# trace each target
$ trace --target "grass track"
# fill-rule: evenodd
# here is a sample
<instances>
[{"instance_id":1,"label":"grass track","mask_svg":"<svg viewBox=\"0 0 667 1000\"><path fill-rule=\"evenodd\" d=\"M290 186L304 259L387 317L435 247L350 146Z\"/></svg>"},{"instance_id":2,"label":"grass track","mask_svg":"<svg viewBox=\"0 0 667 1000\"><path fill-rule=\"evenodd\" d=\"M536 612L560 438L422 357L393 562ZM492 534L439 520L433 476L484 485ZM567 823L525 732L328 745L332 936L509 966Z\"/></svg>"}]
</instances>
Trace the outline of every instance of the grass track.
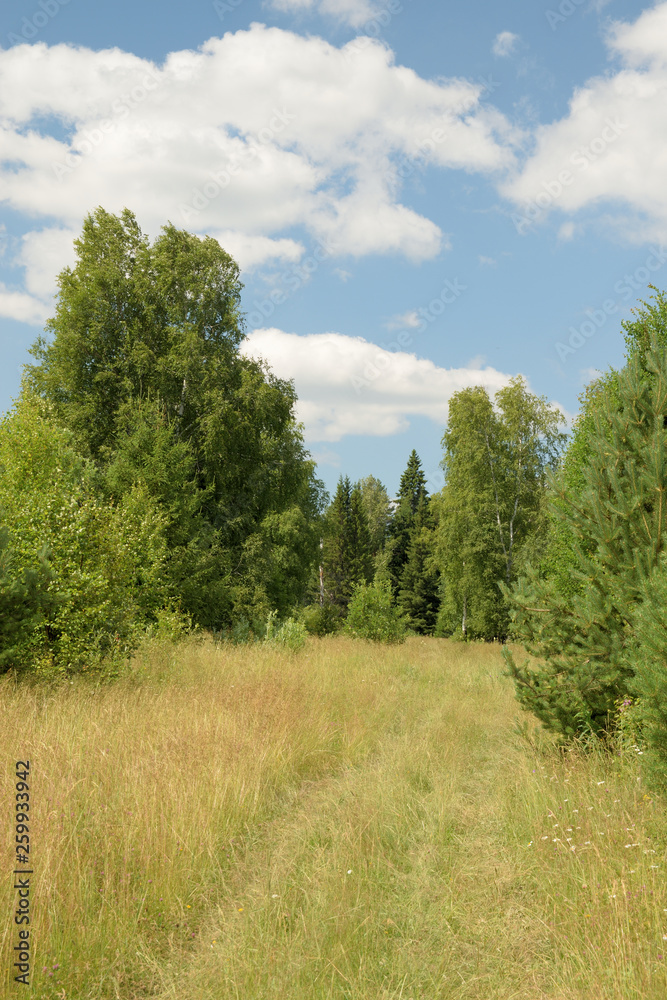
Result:
<instances>
[{"instance_id":1,"label":"grass track","mask_svg":"<svg viewBox=\"0 0 667 1000\"><path fill-rule=\"evenodd\" d=\"M560 754L539 733L522 740L513 729L519 713L497 647L415 639L394 649L335 639L313 642L296 658L264 649L216 649L211 643L149 649L131 678L95 692L87 683L31 694L4 683L1 740L9 774L15 757L29 752L34 762L35 939L35 997L112 998L347 1000L619 1000L667 996L665 863L667 830L663 804L642 791L636 759ZM12 934L2 937L3 970L9 969ZM17 993L5 971L5 996ZM8 914L13 904L8 890L1 901Z\"/></svg>"}]
</instances>

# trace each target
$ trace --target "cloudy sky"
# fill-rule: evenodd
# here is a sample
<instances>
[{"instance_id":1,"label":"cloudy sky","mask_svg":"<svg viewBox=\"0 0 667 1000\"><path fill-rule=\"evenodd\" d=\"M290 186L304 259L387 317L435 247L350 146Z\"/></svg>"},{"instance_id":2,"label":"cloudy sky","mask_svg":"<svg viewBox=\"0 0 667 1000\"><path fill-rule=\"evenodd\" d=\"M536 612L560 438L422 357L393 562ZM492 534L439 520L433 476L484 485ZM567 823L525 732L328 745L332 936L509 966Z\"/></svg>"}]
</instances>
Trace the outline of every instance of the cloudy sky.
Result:
<instances>
[{"instance_id":1,"label":"cloudy sky","mask_svg":"<svg viewBox=\"0 0 667 1000\"><path fill-rule=\"evenodd\" d=\"M56 273L73 260L72 242L86 214L98 205L116 213L127 205L152 237L166 221L216 238L242 265L247 336L243 350L264 356L278 374L295 380L307 443L330 490L340 474L379 476L393 493L413 446L436 490L448 398L463 386L484 384L492 393L518 372L572 418L579 394L595 372L623 362L622 320L648 295L647 284L667 285L667 1L650 6L629 0L423 0L154 0L95 3L83 0L15 0L0 12L0 411L9 408L30 346L52 312Z\"/></svg>"}]
</instances>

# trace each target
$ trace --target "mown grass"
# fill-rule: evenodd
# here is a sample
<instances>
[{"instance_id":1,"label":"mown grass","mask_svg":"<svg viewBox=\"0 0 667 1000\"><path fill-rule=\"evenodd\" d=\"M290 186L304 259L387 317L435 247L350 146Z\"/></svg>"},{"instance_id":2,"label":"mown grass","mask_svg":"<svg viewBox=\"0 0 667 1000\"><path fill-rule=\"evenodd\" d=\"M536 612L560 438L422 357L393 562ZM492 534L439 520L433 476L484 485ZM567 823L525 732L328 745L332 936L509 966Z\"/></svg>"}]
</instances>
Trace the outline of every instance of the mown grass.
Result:
<instances>
[{"instance_id":1,"label":"mown grass","mask_svg":"<svg viewBox=\"0 0 667 1000\"><path fill-rule=\"evenodd\" d=\"M414 638L394 649L334 638L311 641L297 656L261 647L218 647L208 641L146 648L128 678L96 689L88 679L46 690L2 682L0 729L7 815L12 808L14 760L31 759L33 987L12 983L12 830L7 823L0 902L6 915L1 945L3 995L90 1000L145 998L281 1000L465 1000L652 1000L667 995L666 805L643 792L636 752L614 756L579 749L563 753L531 723L519 734L519 711L497 647Z\"/></svg>"}]
</instances>

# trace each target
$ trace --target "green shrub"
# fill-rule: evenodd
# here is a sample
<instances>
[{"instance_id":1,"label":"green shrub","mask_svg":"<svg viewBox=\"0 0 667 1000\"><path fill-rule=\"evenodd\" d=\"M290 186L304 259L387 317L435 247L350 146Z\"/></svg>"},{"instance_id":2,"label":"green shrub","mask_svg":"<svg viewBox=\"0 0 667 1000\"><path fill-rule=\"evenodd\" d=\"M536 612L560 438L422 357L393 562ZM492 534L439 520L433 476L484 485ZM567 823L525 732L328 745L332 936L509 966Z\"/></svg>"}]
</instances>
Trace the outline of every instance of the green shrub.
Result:
<instances>
[{"instance_id":1,"label":"green shrub","mask_svg":"<svg viewBox=\"0 0 667 1000\"><path fill-rule=\"evenodd\" d=\"M308 635L305 625L291 616L279 626L276 621L278 612L272 611L267 618L266 627L265 641L285 647L294 652L303 647Z\"/></svg>"},{"instance_id":2,"label":"green shrub","mask_svg":"<svg viewBox=\"0 0 667 1000\"><path fill-rule=\"evenodd\" d=\"M97 666L106 654L126 654L136 646L147 627L158 622L159 609L170 607L170 596L163 577L166 552L163 517L143 487L134 487L115 505L105 502L95 487L94 469L78 455L69 432L55 425L43 403L25 394L0 423L0 505L6 536L0 591L14 621L23 601L20 626L0 636L2 660L0 670L12 668L42 674L64 673Z\"/></svg>"},{"instance_id":3,"label":"green shrub","mask_svg":"<svg viewBox=\"0 0 667 1000\"><path fill-rule=\"evenodd\" d=\"M337 607L328 601L321 605L317 604L307 606L302 613L302 619L308 633L320 637L336 633L342 627L342 618Z\"/></svg>"},{"instance_id":4,"label":"green shrub","mask_svg":"<svg viewBox=\"0 0 667 1000\"><path fill-rule=\"evenodd\" d=\"M349 605L344 631L352 637L393 644L404 642L408 634L406 618L394 604L390 585L381 583L361 584L355 587Z\"/></svg>"}]
</instances>

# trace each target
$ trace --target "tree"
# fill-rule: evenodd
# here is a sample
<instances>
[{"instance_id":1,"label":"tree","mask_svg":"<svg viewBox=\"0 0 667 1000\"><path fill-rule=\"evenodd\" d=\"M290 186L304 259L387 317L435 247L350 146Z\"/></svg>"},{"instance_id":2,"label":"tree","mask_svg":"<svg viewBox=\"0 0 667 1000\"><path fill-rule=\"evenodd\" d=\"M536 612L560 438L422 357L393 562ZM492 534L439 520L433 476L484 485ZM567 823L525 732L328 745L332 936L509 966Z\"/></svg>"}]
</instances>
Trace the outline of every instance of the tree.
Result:
<instances>
[{"instance_id":1,"label":"tree","mask_svg":"<svg viewBox=\"0 0 667 1000\"><path fill-rule=\"evenodd\" d=\"M505 637L508 621L506 601L497 583L502 580L507 585L515 579L518 554L534 533L543 505L547 469L553 468L565 436L557 430L563 418L554 406L528 392L520 375L495 394L495 409L485 389L479 385L455 393L450 401L448 425L443 437L445 484L439 503L439 548L443 587L443 613L438 631L456 626L464 636Z\"/></svg>"},{"instance_id":2,"label":"tree","mask_svg":"<svg viewBox=\"0 0 667 1000\"><path fill-rule=\"evenodd\" d=\"M384 548L388 535L388 530L391 518L391 511L388 493L382 482L371 475L363 479L357 484L360 490L362 505L368 524L370 539L370 548L372 556L376 557Z\"/></svg>"},{"instance_id":3,"label":"tree","mask_svg":"<svg viewBox=\"0 0 667 1000\"><path fill-rule=\"evenodd\" d=\"M346 609L355 585L359 583L370 583L373 573L370 536L359 487L351 487L349 477L340 477L334 498L325 516L323 563L324 585L328 599L342 611Z\"/></svg>"},{"instance_id":4,"label":"tree","mask_svg":"<svg viewBox=\"0 0 667 1000\"><path fill-rule=\"evenodd\" d=\"M323 491L294 418L294 384L274 377L265 363L240 354L244 328L240 312L240 284L238 266L213 238L202 239L167 224L152 245L127 208L117 218L100 208L86 218L81 238L75 241L77 261L73 269L66 268L59 277L59 297L54 318L46 326L52 339L39 338L32 352L39 363L27 368L29 387L51 405L55 419L73 432L77 448L98 465L110 500L118 503L126 490L144 485L167 516L170 572L185 609L202 625L218 629L242 613L265 612L274 601L280 610L303 591L316 556Z\"/></svg>"},{"instance_id":5,"label":"tree","mask_svg":"<svg viewBox=\"0 0 667 1000\"><path fill-rule=\"evenodd\" d=\"M408 634L406 621L404 616L395 604L389 583L375 583L368 585L362 582L355 586L349 604L345 630L351 637L397 645L404 642Z\"/></svg>"},{"instance_id":6,"label":"tree","mask_svg":"<svg viewBox=\"0 0 667 1000\"><path fill-rule=\"evenodd\" d=\"M422 496L418 504L405 563L401 577L398 604L407 616L411 627L419 634L433 634L437 620L440 601L439 586L439 572L435 558L435 519L431 506L431 502L426 496Z\"/></svg>"},{"instance_id":7,"label":"tree","mask_svg":"<svg viewBox=\"0 0 667 1000\"><path fill-rule=\"evenodd\" d=\"M37 672L65 672L89 667L96 656L124 646L129 652L148 625L156 622L162 610L175 611L176 603L165 573L166 548L163 516L144 488L132 487L117 504L106 504L96 488L96 469L75 450L73 434L57 425L48 406L25 390L16 404L0 423L0 502L6 534L0 577L0 604L8 617L4 624L2 665Z\"/></svg>"},{"instance_id":8,"label":"tree","mask_svg":"<svg viewBox=\"0 0 667 1000\"><path fill-rule=\"evenodd\" d=\"M396 597L400 590L402 573L407 560L416 514L420 501L427 498L426 481L418 455L414 448L409 457L407 465L400 481L396 507L389 526L389 536L387 564L393 592Z\"/></svg>"},{"instance_id":9,"label":"tree","mask_svg":"<svg viewBox=\"0 0 667 1000\"><path fill-rule=\"evenodd\" d=\"M578 585L571 594L564 594L557 581L532 573L513 590L514 634L538 660L537 666L517 665L508 650L505 654L520 702L550 728L567 736L587 730L602 735L613 722L616 702L629 693L635 673L634 640L635 615L664 547L667 512L667 456L665 423L667 411L667 349L654 340L651 348L633 357L604 392L593 413L594 430L587 439L587 463L582 472L582 487L573 492L560 477L554 481L553 515L564 522L569 537L574 539L571 571Z\"/></svg>"},{"instance_id":10,"label":"tree","mask_svg":"<svg viewBox=\"0 0 667 1000\"><path fill-rule=\"evenodd\" d=\"M21 665L25 659L25 652L33 635L43 627L54 604L54 599L48 588L53 576L49 563L49 551L47 546L43 546L36 552L32 565L17 568L15 555L10 544L10 533L6 527L0 527L0 673L12 666Z\"/></svg>"}]
</instances>

